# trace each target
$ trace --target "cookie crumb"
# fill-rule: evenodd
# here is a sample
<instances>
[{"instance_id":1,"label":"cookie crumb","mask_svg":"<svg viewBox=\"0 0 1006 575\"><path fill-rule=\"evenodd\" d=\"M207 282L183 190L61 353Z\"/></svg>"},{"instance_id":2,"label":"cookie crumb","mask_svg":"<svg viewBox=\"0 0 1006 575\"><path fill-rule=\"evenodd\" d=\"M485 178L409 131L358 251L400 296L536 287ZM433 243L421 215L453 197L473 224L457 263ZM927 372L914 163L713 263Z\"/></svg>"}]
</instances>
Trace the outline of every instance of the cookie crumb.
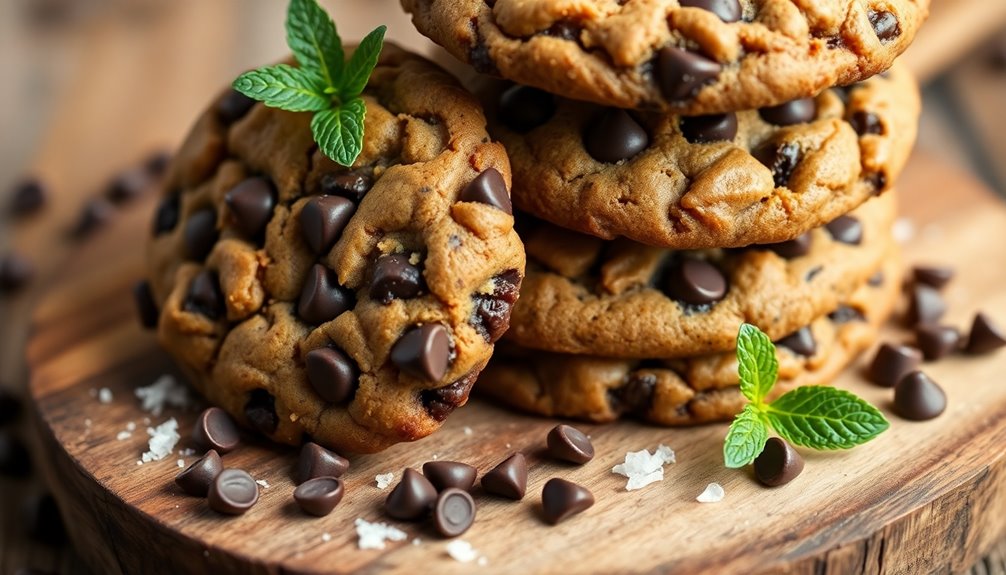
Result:
<instances>
[{"instance_id":1,"label":"cookie crumb","mask_svg":"<svg viewBox=\"0 0 1006 575\"><path fill-rule=\"evenodd\" d=\"M456 539L447 544L446 551L449 556L458 562L467 563L474 561L479 557L478 553L469 542L460 539Z\"/></svg>"},{"instance_id":2,"label":"cookie crumb","mask_svg":"<svg viewBox=\"0 0 1006 575\"><path fill-rule=\"evenodd\" d=\"M169 374L164 374L157 378L154 383L148 386L136 388L134 392L136 397L140 400L142 409L156 416L160 415L165 407L186 408L190 401L188 389Z\"/></svg>"},{"instance_id":3,"label":"cookie crumb","mask_svg":"<svg viewBox=\"0 0 1006 575\"><path fill-rule=\"evenodd\" d=\"M716 503L722 501L725 495L725 492L723 488L720 484L714 482L707 485L705 489L695 500L701 503Z\"/></svg>"},{"instance_id":4,"label":"cookie crumb","mask_svg":"<svg viewBox=\"0 0 1006 575\"><path fill-rule=\"evenodd\" d=\"M148 444L149 451L142 454L141 463L160 460L170 454L180 439L178 431L178 423L173 417L155 428L148 428L147 432L150 437Z\"/></svg>"},{"instance_id":5,"label":"cookie crumb","mask_svg":"<svg viewBox=\"0 0 1006 575\"><path fill-rule=\"evenodd\" d=\"M396 528L380 522L371 523L361 518L357 518L355 522L355 527L358 538L358 549L384 549L386 546L386 541L404 541L407 537L406 533Z\"/></svg>"},{"instance_id":6,"label":"cookie crumb","mask_svg":"<svg viewBox=\"0 0 1006 575\"><path fill-rule=\"evenodd\" d=\"M97 398L100 403L105 404L110 404L113 400L113 395L110 389L106 387L104 387L97 391Z\"/></svg>"},{"instance_id":7,"label":"cookie crumb","mask_svg":"<svg viewBox=\"0 0 1006 575\"><path fill-rule=\"evenodd\" d=\"M386 488L392 484L394 480L394 473L387 473L383 474L379 474L375 476L376 486L377 488L382 490Z\"/></svg>"},{"instance_id":8,"label":"cookie crumb","mask_svg":"<svg viewBox=\"0 0 1006 575\"><path fill-rule=\"evenodd\" d=\"M674 451L666 445L660 444L652 454L646 449L635 452L628 452L625 457L624 463L616 465L612 468L611 472L627 477L626 491L636 490L663 479L663 466L670 463L676 463L676 457Z\"/></svg>"}]
</instances>

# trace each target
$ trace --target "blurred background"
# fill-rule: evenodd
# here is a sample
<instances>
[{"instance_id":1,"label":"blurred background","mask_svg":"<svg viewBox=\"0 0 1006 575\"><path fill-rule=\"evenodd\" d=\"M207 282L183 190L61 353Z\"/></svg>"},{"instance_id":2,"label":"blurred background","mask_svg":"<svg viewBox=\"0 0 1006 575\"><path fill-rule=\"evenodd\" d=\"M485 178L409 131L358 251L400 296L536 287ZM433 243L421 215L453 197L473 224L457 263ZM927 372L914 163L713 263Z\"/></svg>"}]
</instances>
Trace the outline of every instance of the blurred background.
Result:
<instances>
[{"instance_id":1,"label":"blurred background","mask_svg":"<svg viewBox=\"0 0 1006 575\"><path fill-rule=\"evenodd\" d=\"M243 70L282 58L286 52L284 30L285 0L0 0L0 257L15 251L24 254L33 269L30 289L0 295L0 390L19 395L27 378L22 359L29 309L47 280L79 243L70 232L114 218L114 212L95 205L128 170L170 154L209 99ZM904 58L924 82L925 103L917 154L957 164L1006 198L1006 0L933 0L932 17ZM0 575L26 567L61 573L87 573L68 548L59 542L57 521L43 496L45 490L16 459L23 456L7 438L23 435L25 414L6 424L0 414ZM431 47L413 28L395 0L322 0L337 22L344 40L356 41L379 24L389 25L388 38L454 67L449 57ZM8 215L10 192L27 177L41 181L49 201L41 212L16 221ZM973 573L1006 573L1006 548L976 566ZM6 408L6 396L0 395L0 413Z\"/></svg>"}]
</instances>

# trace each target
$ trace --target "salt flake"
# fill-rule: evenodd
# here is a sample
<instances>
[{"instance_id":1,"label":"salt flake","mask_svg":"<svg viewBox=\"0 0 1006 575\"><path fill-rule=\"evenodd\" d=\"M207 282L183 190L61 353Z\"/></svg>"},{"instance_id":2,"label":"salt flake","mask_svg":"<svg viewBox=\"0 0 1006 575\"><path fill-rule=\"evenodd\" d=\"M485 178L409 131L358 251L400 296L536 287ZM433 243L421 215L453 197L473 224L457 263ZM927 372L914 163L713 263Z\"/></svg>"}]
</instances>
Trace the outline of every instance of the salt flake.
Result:
<instances>
[{"instance_id":1,"label":"salt flake","mask_svg":"<svg viewBox=\"0 0 1006 575\"><path fill-rule=\"evenodd\" d=\"M701 503L714 503L722 501L725 495L725 492L723 488L720 484L714 482L707 485L705 489L695 500Z\"/></svg>"},{"instance_id":2,"label":"salt flake","mask_svg":"<svg viewBox=\"0 0 1006 575\"><path fill-rule=\"evenodd\" d=\"M180 459L178 460L177 461L177 466L180 468L185 468L185 463L184 459Z\"/></svg>"},{"instance_id":3,"label":"salt flake","mask_svg":"<svg viewBox=\"0 0 1006 575\"><path fill-rule=\"evenodd\" d=\"M479 555L469 542L460 539L456 539L447 544L446 551L450 557L459 562L466 563L471 562L477 559Z\"/></svg>"},{"instance_id":4,"label":"salt flake","mask_svg":"<svg viewBox=\"0 0 1006 575\"><path fill-rule=\"evenodd\" d=\"M332 537L331 533L326 532L321 535L321 539L323 542L327 542L331 541Z\"/></svg>"},{"instance_id":5,"label":"salt flake","mask_svg":"<svg viewBox=\"0 0 1006 575\"><path fill-rule=\"evenodd\" d=\"M652 454L647 450L626 453L624 462L613 467L612 472L629 478L626 485L626 491L636 490L663 479L663 465L676 462L676 457L674 451L661 443Z\"/></svg>"},{"instance_id":6,"label":"salt flake","mask_svg":"<svg viewBox=\"0 0 1006 575\"><path fill-rule=\"evenodd\" d=\"M113 400L113 395L111 390L106 387L102 387L97 393L97 398L100 403L105 404L110 404Z\"/></svg>"},{"instance_id":7,"label":"salt flake","mask_svg":"<svg viewBox=\"0 0 1006 575\"><path fill-rule=\"evenodd\" d=\"M134 393L141 403L142 409L156 416L160 415L166 406L183 408L188 406L190 401L188 389L171 375L163 374L153 384L135 389Z\"/></svg>"},{"instance_id":8,"label":"salt flake","mask_svg":"<svg viewBox=\"0 0 1006 575\"><path fill-rule=\"evenodd\" d=\"M133 435L130 431L120 431L116 436L116 440L121 441L128 439Z\"/></svg>"},{"instance_id":9,"label":"salt flake","mask_svg":"<svg viewBox=\"0 0 1006 575\"><path fill-rule=\"evenodd\" d=\"M262 487L264 489L269 489L271 486L267 480L261 479L260 480L256 480L256 483Z\"/></svg>"},{"instance_id":10,"label":"salt flake","mask_svg":"<svg viewBox=\"0 0 1006 575\"><path fill-rule=\"evenodd\" d=\"M393 483L394 479L394 473L386 473L384 474L379 474L375 476L376 485L378 489L385 489Z\"/></svg>"},{"instance_id":11,"label":"salt flake","mask_svg":"<svg viewBox=\"0 0 1006 575\"><path fill-rule=\"evenodd\" d=\"M472 428L466 426L463 428L463 432L466 436L470 436L474 433L473 432Z\"/></svg>"},{"instance_id":12,"label":"salt flake","mask_svg":"<svg viewBox=\"0 0 1006 575\"><path fill-rule=\"evenodd\" d=\"M404 541L407 537L406 533L396 528L380 522L371 523L361 518L357 518L355 522L355 526L358 539L358 549L384 549L386 546L386 541Z\"/></svg>"},{"instance_id":13,"label":"salt flake","mask_svg":"<svg viewBox=\"0 0 1006 575\"><path fill-rule=\"evenodd\" d=\"M148 444L149 451L142 454L141 463L160 460L170 454L180 439L180 436L177 431L178 427L177 422L173 417L155 428L148 428L147 432L150 437Z\"/></svg>"}]
</instances>

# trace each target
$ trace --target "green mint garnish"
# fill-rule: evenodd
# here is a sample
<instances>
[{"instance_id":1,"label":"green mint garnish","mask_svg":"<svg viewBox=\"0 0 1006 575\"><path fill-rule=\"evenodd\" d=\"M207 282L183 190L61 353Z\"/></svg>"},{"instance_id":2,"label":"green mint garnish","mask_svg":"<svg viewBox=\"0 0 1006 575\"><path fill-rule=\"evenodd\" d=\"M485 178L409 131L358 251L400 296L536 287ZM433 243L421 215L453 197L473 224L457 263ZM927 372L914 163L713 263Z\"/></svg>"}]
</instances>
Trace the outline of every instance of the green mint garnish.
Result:
<instances>
[{"instance_id":1,"label":"green mint garnish","mask_svg":"<svg viewBox=\"0 0 1006 575\"><path fill-rule=\"evenodd\" d=\"M315 0L290 0L286 21L287 42L299 66L295 67L284 64L260 68L243 74L234 81L233 88L241 93L266 105L293 112L314 112L311 127L314 138L323 153L338 164L349 167L354 163L362 149L366 107L360 96L366 85L380 55L386 28L381 25L366 36L347 62L335 24Z\"/></svg>"},{"instance_id":2,"label":"green mint garnish","mask_svg":"<svg viewBox=\"0 0 1006 575\"><path fill-rule=\"evenodd\" d=\"M724 445L724 462L728 468L740 468L753 462L764 448L770 428L792 444L820 450L847 449L871 440L889 427L889 423L877 409L864 400L847 391L827 386L803 386L790 391L772 402L764 401L777 380L778 366L774 343L754 325L742 324L737 339L737 357L741 391L749 402L731 424Z\"/></svg>"}]
</instances>

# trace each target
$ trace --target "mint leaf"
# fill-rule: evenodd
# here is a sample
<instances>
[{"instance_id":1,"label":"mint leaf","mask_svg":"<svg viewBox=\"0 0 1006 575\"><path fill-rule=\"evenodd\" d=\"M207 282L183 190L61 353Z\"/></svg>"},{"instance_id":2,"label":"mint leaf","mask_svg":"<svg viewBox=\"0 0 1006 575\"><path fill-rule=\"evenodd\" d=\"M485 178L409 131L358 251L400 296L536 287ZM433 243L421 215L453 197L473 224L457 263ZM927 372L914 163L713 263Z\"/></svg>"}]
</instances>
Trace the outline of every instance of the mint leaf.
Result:
<instances>
[{"instance_id":1,"label":"mint leaf","mask_svg":"<svg viewBox=\"0 0 1006 575\"><path fill-rule=\"evenodd\" d=\"M740 326L737 338L737 349L738 371L740 382L740 390L747 399L756 405L762 405L765 397L774 385L778 374L778 363L775 352L775 347L767 335L755 326L745 323Z\"/></svg>"},{"instance_id":2,"label":"mint leaf","mask_svg":"<svg viewBox=\"0 0 1006 575\"><path fill-rule=\"evenodd\" d=\"M247 72L238 77L233 84L234 89L249 97L262 102L267 106L278 108L292 112L315 111L325 110L331 107L331 98L323 93L324 89L320 79L312 73L287 65L277 65Z\"/></svg>"},{"instance_id":3,"label":"mint leaf","mask_svg":"<svg viewBox=\"0 0 1006 575\"><path fill-rule=\"evenodd\" d=\"M752 463L763 450L768 438L768 427L759 411L751 404L747 404L731 424L724 443L724 461L727 468L740 468Z\"/></svg>"},{"instance_id":4,"label":"mint leaf","mask_svg":"<svg viewBox=\"0 0 1006 575\"><path fill-rule=\"evenodd\" d=\"M889 423L877 409L864 400L847 391L827 386L803 386L788 392L764 408L764 412L775 431L785 439L794 444L817 449L847 449L866 442L878 435L889 427Z\"/></svg>"},{"instance_id":5,"label":"mint leaf","mask_svg":"<svg viewBox=\"0 0 1006 575\"><path fill-rule=\"evenodd\" d=\"M358 96L364 89L381 53L386 27L382 25L371 32L362 40L350 58L340 85L338 87L340 96L347 100Z\"/></svg>"},{"instance_id":6,"label":"mint leaf","mask_svg":"<svg viewBox=\"0 0 1006 575\"><path fill-rule=\"evenodd\" d=\"M344 55L342 44L334 23L325 11L318 5L317 0L291 0L288 8L286 24L288 45L303 70L316 71L330 92L334 92L343 73Z\"/></svg>"},{"instance_id":7,"label":"mint leaf","mask_svg":"<svg viewBox=\"0 0 1006 575\"><path fill-rule=\"evenodd\" d=\"M324 154L337 163L344 166L351 166L362 150L363 138L363 130L366 108L362 99L357 98L344 103L339 107L315 113L311 123L311 127L315 140Z\"/></svg>"}]
</instances>

